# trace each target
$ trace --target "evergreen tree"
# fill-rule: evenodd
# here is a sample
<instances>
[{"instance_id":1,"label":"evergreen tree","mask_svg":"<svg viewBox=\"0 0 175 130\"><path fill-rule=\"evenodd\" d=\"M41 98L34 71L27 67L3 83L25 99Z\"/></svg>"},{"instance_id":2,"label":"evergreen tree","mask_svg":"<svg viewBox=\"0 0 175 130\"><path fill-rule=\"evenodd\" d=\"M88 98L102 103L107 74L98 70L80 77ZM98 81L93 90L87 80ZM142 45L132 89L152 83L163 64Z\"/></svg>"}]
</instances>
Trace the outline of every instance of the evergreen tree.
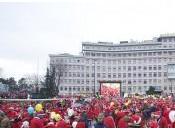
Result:
<instances>
[{"instance_id":1,"label":"evergreen tree","mask_svg":"<svg viewBox=\"0 0 175 130\"><path fill-rule=\"evenodd\" d=\"M45 82L46 92L47 90L46 94L46 98L49 98L51 94L50 89L50 75L49 68L47 68L47 70L45 78Z\"/></svg>"},{"instance_id":2,"label":"evergreen tree","mask_svg":"<svg viewBox=\"0 0 175 130\"><path fill-rule=\"evenodd\" d=\"M55 79L55 67L53 67L51 73L50 83L51 97L53 97L57 96L57 92L58 90L56 86Z\"/></svg>"}]
</instances>

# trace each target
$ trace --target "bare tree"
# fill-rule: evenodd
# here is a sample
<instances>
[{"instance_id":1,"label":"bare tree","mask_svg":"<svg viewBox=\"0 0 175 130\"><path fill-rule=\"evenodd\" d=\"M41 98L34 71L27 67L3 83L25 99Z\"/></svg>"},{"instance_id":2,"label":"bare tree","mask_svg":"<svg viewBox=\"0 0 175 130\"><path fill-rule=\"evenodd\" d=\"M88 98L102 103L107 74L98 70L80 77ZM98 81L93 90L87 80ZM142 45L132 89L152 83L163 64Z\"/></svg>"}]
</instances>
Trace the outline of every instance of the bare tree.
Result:
<instances>
[{"instance_id":1,"label":"bare tree","mask_svg":"<svg viewBox=\"0 0 175 130\"><path fill-rule=\"evenodd\" d=\"M55 65L52 64L50 67L51 67L51 71L52 71L54 67L55 69L55 82L57 90L58 94L59 93L59 89L62 77L63 77L63 74L67 69L66 65L60 62Z\"/></svg>"},{"instance_id":2,"label":"bare tree","mask_svg":"<svg viewBox=\"0 0 175 130\"><path fill-rule=\"evenodd\" d=\"M40 75L39 76L35 74L30 74L32 75L26 75L24 76L26 83L28 86L32 86L33 87L28 89L33 89L31 88L36 87L41 88L43 84L41 83L44 82L44 76Z\"/></svg>"}]
</instances>

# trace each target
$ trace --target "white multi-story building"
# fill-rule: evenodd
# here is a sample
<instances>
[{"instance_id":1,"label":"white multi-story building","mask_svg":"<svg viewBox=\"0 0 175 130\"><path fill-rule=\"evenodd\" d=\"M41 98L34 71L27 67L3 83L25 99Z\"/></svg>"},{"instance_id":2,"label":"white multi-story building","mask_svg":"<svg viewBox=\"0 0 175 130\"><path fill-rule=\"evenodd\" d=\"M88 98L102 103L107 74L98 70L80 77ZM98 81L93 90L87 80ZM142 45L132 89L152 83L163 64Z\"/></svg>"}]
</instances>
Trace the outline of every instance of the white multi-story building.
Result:
<instances>
[{"instance_id":1,"label":"white multi-story building","mask_svg":"<svg viewBox=\"0 0 175 130\"><path fill-rule=\"evenodd\" d=\"M51 69L54 65L56 68L56 82L59 82L59 65L63 67L60 69L64 71L61 72L59 90L63 94L69 94L94 93L94 88L96 89L95 91L98 92L100 87L99 80L120 80L122 84L121 91L127 93L137 93L144 94L146 90L148 90L150 86L156 87L166 93L175 92L175 87L173 87L174 81L172 80L168 80L167 75L167 65L170 63L175 63L175 35L171 34L167 35L160 35L160 37L154 38L151 40L146 40L141 42L131 41L123 41L117 44L104 42L93 43L91 42L82 42L82 51L81 55L77 56L68 54L50 55L50 61Z\"/></svg>"}]
</instances>

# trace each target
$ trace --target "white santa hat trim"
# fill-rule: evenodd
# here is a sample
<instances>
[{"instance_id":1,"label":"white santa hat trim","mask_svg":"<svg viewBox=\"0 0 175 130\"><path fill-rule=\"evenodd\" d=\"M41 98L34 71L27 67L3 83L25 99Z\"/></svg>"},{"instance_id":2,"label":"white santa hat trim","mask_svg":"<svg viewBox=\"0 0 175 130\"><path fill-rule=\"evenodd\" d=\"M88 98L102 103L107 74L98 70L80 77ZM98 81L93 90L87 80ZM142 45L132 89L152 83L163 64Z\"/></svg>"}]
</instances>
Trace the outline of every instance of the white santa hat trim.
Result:
<instances>
[{"instance_id":1,"label":"white santa hat trim","mask_svg":"<svg viewBox=\"0 0 175 130\"><path fill-rule=\"evenodd\" d=\"M170 111L169 116L170 121L173 123L175 122L175 111Z\"/></svg>"},{"instance_id":2,"label":"white santa hat trim","mask_svg":"<svg viewBox=\"0 0 175 130\"><path fill-rule=\"evenodd\" d=\"M72 124L72 127L75 128L76 128L76 127L78 123L79 122L74 121Z\"/></svg>"}]
</instances>

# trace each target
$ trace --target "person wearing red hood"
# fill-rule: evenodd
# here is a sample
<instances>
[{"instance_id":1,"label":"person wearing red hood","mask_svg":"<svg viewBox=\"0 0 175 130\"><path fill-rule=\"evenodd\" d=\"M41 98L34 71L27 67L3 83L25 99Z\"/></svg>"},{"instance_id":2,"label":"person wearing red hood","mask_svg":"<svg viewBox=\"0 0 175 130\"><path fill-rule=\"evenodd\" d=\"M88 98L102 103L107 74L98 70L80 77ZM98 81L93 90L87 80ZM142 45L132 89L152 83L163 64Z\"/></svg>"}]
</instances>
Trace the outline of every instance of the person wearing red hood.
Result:
<instances>
[{"instance_id":1,"label":"person wearing red hood","mask_svg":"<svg viewBox=\"0 0 175 130\"><path fill-rule=\"evenodd\" d=\"M12 107L10 107L8 112L7 115L10 119L13 119L18 116L18 114L15 110L14 112L14 108Z\"/></svg>"},{"instance_id":2,"label":"person wearing red hood","mask_svg":"<svg viewBox=\"0 0 175 130\"><path fill-rule=\"evenodd\" d=\"M31 120L31 127L29 128L44 128L44 123L42 119L36 116L32 118L34 119Z\"/></svg>"},{"instance_id":3,"label":"person wearing red hood","mask_svg":"<svg viewBox=\"0 0 175 130\"><path fill-rule=\"evenodd\" d=\"M116 110L115 113L115 125L118 126L118 123L120 119L126 115L126 113L118 110Z\"/></svg>"},{"instance_id":4,"label":"person wearing red hood","mask_svg":"<svg viewBox=\"0 0 175 130\"><path fill-rule=\"evenodd\" d=\"M119 120L118 125L117 127L120 128L129 128L129 122L132 122L130 117L127 115L123 117Z\"/></svg>"},{"instance_id":5,"label":"person wearing red hood","mask_svg":"<svg viewBox=\"0 0 175 130\"><path fill-rule=\"evenodd\" d=\"M85 123L86 122L79 122L81 121L77 122L76 128L86 128Z\"/></svg>"},{"instance_id":6,"label":"person wearing red hood","mask_svg":"<svg viewBox=\"0 0 175 130\"><path fill-rule=\"evenodd\" d=\"M45 128L56 128L54 122L50 122L45 126L43 127Z\"/></svg>"},{"instance_id":7,"label":"person wearing red hood","mask_svg":"<svg viewBox=\"0 0 175 130\"><path fill-rule=\"evenodd\" d=\"M67 123L62 119L60 120L55 124L55 128L71 128L69 124Z\"/></svg>"},{"instance_id":8,"label":"person wearing red hood","mask_svg":"<svg viewBox=\"0 0 175 130\"><path fill-rule=\"evenodd\" d=\"M105 128L116 128L116 126L114 120L112 116L108 116L106 117L105 117L103 122L105 126Z\"/></svg>"}]
</instances>

